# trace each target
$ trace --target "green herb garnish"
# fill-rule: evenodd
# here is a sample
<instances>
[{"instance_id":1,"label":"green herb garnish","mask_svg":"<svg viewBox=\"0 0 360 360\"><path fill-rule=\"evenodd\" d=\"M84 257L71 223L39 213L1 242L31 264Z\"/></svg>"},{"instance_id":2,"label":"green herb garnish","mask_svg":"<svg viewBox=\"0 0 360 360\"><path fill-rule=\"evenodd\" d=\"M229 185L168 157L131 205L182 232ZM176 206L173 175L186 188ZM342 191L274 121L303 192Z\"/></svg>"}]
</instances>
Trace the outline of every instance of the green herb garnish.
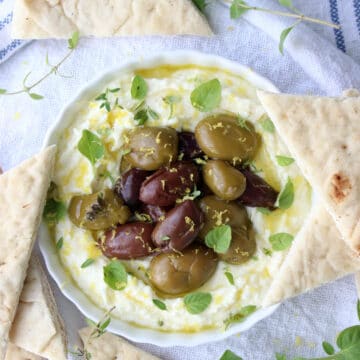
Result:
<instances>
[{"instance_id":1,"label":"green herb garnish","mask_svg":"<svg viewBox=\"0 0 360 360\"><path fill-rule=\"evenodd\" d=\"M189 294L184 297L184 303L186 308L189 313L194 314L198 314L203 312L210 304L212 300L212 296L210 293L198 292L194 292L196 293Z\"/></svg>"},{"instance_id":2,"label":"green herb garnish","mask_svg":"<svg viewBox=\"0 0 360 360\"><path fill-rule=\"evenodd\" d=\"M81 268L85 268L89 266L95 262L95 260L91 258L89 258L83 262L81 266Z\"/></svg>"},{"instance_id":3,"label":"green herb garnish","mask_svg":"<svg viewBox=\"0 0 360 360\"><path fill-rule=\"evenodd\" d=\"M248 125L248 121L245 119L239 114L237 116L237 120L238 124L240 127L245 129L249 131L251 131L251 130Z\"/></svg>"},{"instance_id":4,"label":"green herb garnish","mask_svg":"<svg viewBox=\"0 0 360 360\"><path fill-rule=\"evenodd\" d=\"M226 252L229 248L231 241L232 238L231 233L231 227L228 225L223 224L223 225L218 226L209 231L205 237L205 242L207 246L213 249L216 253L220 253L222 254Z\"/></svg>"},{"instance_id":5,"label":"green herb garnish","mask_svg":"<svg viewBox=\"0 0 360 360\"><path fill-rule=\"evenodd\" d=\"M103 269L104 279L105 283L111 288L115 290L122 290L126 287L127 283L127 275L128 275L124 266L119 260L111 260Z\"/></svg>"},{"instance_id":6,"label":"green herb garnish","mask_svg":"<svg viewBox=\"0 0 360 360\"><path fill-rule=\"evenodd\" d=\"M133 99L142 100L146 97L148 89L148 87L145 80L139 75L137 75L133 78L131 88L131 95Z\"/></svg>"},{"instance_id":7,"label":"green herb garnish","mask_svg":"<svg viewBox=\"0 0 360 360\"><path fill-rule=\"evenodd\" d=\"M276 204L279 208L285 210L289 208L290 208L293 203L294 199L294 186L290 178L288 178L287 183L278 196L278 198Z\"/></svg>"},{"instance_id":8,"label":"green herb garnish","mask_svg":"<svg viewBox=\"0 0 360 360\"><path fill-rule=\"evenodd\" d=\"M291 157L284 156L278 155L277 154L276 159L278 164L283 167L291 165L295 160Z\"/></svg>"},{"instance_id":9,"label":"green herb garnish","mask_svg":"<svg viewBox=\"0 0 360 360\"><path fill-rule=\"evenodd\" d=\"M235 285L234 278L232 273L228 271L227 270L224 274L231 285Z\"/></svg>"},{"instance_id":10,"label":"green herb garnish","mask_svg":"<svg viewBox=\"0 0 360 360\"><path fill-rule=\"evenodd\" d=\"M267 256L272 256L272 250L267 248L264 248L262 249L264 254Z\"/></svg>"},{"instance_id":11,"label":"green herb garnish","mask_svg":"<svg viewBox=\"0 0 360 360\"><path fill-rule=\"evenodd\" d=\"M60 237L56 242L56 249L59 250L62 248L64 239L62 238L64 237Z\"/></svg>"},{"instance_id":12,"label":"green herb garnish","mask_svg":"<svg viewBox=\"0 0 360 360\"><path fill-rule=\"evenodd\" d=\"M148 118L148 113L146 109L141 109L134 115L134 119L137 123L138 126L144 125L147 122Z\"/></svg>"},{"instance_id":13,"label":"green herb garnish","mask_svg":"<svg viewBox=\"0 0 360 360\"><path fill-rule=\"evenodd\" d=\"M236 314L230 316L229 318L224 321L225 327L225 329L228 329L229 326L235 323L239 323L244 321L247 317L256 311L257 307L254 305L249 305L244 307Z\"/></svg>"},{"instance_id":14,"label":"green herb garnish","mask_svg":"<svg viewBox=\"0 0 360 360\"><path fill-rule=\"evenodd\" d=\"M156 307L157 306L160 310L167 310L167 307L165 303L158 299L152 299L152 301Z\"/></svg>"},{"instance_id":15,"label":"green herb garnish","mask_svg":"<svg viewBox=\"0 0 360 360\"><path fill-rule=\"evenodd\" d=\"M95 98L96 101L101 101L100 108L100 109L105 108L109 113L111 110L111 104L109 98L108 100L108 96L109 92L114 93L119 91L121 89L119 88L115 88L111 89L107 88L104 93L102 93ZM118 103L118 99L117 97L113 108L118 107L122 108Z\"/></svg>"},{"instance_id":16,"label":"green herb garnish","mask_svg":"<svg viewBox=\"0 0 360 360\"><path fill-rule=\"evenodd\" d=\"M202 84L193 90L190 97L191 102L194 108L195 108L202 112L208 112L214 109L219 106L221 99L221 85L219 79L214 79L209 81Z\"/></svg>"},{"instance_id":17,"label":"green herb garnish","mask_svg":"<svg viewBox=\"0 0 360 360\"><path fill-rule=\"evenodd\" d=\"M325 341L323 343L322 341L322 346L325 352L329 355L333 355L335 352L335 350L333 346L329 343Z\"/></svg>"},{"instance_id":18,"label":"green herb garnish","mask_svg":"<svg viewBox=\"0 0 360 360\"><path fill-rule=\"evenodd\" d=\"M291 245L294 239L294 236L290 234L282 232L283 233L280 233L274 234L269 237L269 240L272 246L272 249L276 251L282 251L288 249Z\"/></svg>"},{"instance_id":19,"label":"green herb garnish","mask_svg":"<svg viewBox=\"0 0 360 360\"><path fill-rule=\"evenodd\" d=\"M267 215L271 214L272 211L267 208L261 207L257 207L256 210L261 213L265 215Z\"/></svg>"},{"instance_id":20,"label":"green herb garnish","mask_svg":"<svg viewBox=\"0 0 360 360\"><path fill-rule=\"evenodd\" d=\"M170 112L168 118L169 119L173 117L174 109L174 104L175 104L181 101L181 97L179 96L173 95L169 95L165 97L164 96L163 101L170 106Z\"/></svg>"},{"instance_id":21,"label":"green herb garnish","mask_svg":"<svg viewBox=\"0 0 360 360\"><path fill-rule=\"evenodd\" d=\"M241 360L243 359L231 351L230 350L226 350L220 358L219 360Z\"/></svg>"},{"instance_id":22,"label":"green herb garnish","mask_svg":"<svg viewBox=\"0 0 360 360\"><path fill-rule=\"evenodd\" d=\"M65 203L61 201L56 200L53 198L48 198L46 202L43 213L43 216L46 222L50 225L54 225L56 224L65 217L67 210Z\"/></svg>"},{"instance_id":23,"label":"green herb garnish","mask_svg":"<svg viewBox=\"0 0 360 360\"><path fill-rule=\"evenodd\" d=\"M262 115L258 121L259 121L263 129L268 132L273 133L275 132L275 127L273 123L267 115L268 114L263 114L265 115Z\"/></svg>"},{"instance_id":24,"label":"green herb garnish","mask_svg":"<svg viewBox=\"0 0 360 360\"><path fill-rule=\"evenodd\" d=\"M93 165L100 159L104 156L105 150L100 138L95 134L86 129L82 131L82 136L78 144L78 149L91 163Z\"/></svg>"},{"instance_id":25,"label":"green herb garnish","mask_svg":"<svg viewBox=\"0 0 360 360\"><path fill-rule=\"evenodd\" d=\"M197 8L198 8L203 14L207 5L206 1L204 0L192 0L192 1Z\"/></svg>"}]
</instances>

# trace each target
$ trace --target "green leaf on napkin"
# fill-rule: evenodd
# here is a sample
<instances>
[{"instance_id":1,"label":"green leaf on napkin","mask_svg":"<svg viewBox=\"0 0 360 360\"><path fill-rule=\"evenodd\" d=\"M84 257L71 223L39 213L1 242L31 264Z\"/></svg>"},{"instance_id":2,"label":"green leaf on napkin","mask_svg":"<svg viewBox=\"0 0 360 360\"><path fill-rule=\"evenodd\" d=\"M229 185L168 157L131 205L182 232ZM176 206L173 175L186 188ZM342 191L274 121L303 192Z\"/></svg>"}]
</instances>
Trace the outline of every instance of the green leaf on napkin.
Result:
<instances>
[{"instance_id":1,"label":"green leaf on napkin","mask_svg":"<svg viewBox=\"0 0 360 360\"><path fill-rule=\"evenodd\" d=\"M245 12L250 10L242 6L247 6L246 2L242 0L234 0L231 5L230 8L230 16L232 19L236 19L242 16Z\"/></svg>"},{"instance_id":2,"label":"green leaf on napkin","mask_svg":"<svg viewBox=\"0 0 360 360\"><path fill-rule=\"evenodd\" d=\"M294 25L292 26L287 28L282 31L280 35L279 50L282 55L284 54L284 43L286 39L289 34L293 29L296 26Z\"/></svg>"},{"instance_id":3,"label":"green leaf on napkin","mask_svg":"<svg viewBox=\"0 0 360 360\"><path fill-rule=\"evenodd\" d=\"M198 8L203 14L207 5L206 1L204 0L192 0L192 1L197 8Z\"/></svg>"},{"instance_id":4,"label":"green leaf on napkin","mask_svg":"<svg viewBox=\"0 0 360 360\"><path fill-rule=\"evenodd\" d=\"M279 4L280 4L286 7L290 8L294 7L293 6L292 0L278 0Z\"/></svg>"},{"instance_id":5,"label":"green leaf on napkin","mask_svg":"<svg viewBox=\"0 0 360 360\"><path fill-rule=\"evenodd\" d=\"M322 346L325 352L329 355L333 355L335 352L335 350L333 346L329 343L325 341L322 344Z\"/></svg>"},{"instance_id":6,"label":"green leaf on napkin","mask_svg":"<svg viewBox=\"0 0 360 360\"><path fill-rule=\"evenodd\" d=\"M35 93L29 93L29 95L32 99L36 100L40 100L44 98L43 96Z\"/></svg>"},{"instance_id":7,"label":"green leaf on napkin","mask_svg":"<svg viewBox=\"0 0 360 360\"><path fill-rule=\"evenodd\" d=\"M5 89L0 88L0 94L4 94L8 91Z\"/></svg>"},{"instance_id":8,"label":"green leaf on napkin","mask_svg":"<svg viewBox=\"0 0 360 360\"><path fill-rule=\"evenodd\" d=\"M78 33L77 31L72 34L71 38L68 39L68 41L69 49L73 50L74 49L77 47L79 40L79 31Z\"/></svg>"},{"instance_id":9,"label":"green leaf on napkin","mask_svg":"<svg viewBox=\"0 0 360 360\"><path fill-rule=\"evenodd\" d=\"M241 360L243 359L231 351L230 350L226 350L223 354L219 360Z\"/></svg>"}]
</instances>

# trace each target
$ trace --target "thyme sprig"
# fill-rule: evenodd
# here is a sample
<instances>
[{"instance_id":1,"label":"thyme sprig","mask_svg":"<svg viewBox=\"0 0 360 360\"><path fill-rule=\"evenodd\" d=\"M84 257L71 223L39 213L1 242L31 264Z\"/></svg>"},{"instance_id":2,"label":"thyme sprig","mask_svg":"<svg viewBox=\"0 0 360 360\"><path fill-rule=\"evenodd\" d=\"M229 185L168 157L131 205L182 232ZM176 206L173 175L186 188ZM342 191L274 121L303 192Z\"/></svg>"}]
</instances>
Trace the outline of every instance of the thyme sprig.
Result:
<instances>
[{"instance_id":1,"label":"thyme sprig","mask_svg":"<svg viewBox=\"0 0 360 360\"><path fill-rule=\"evenodd\" d=\"M57 64L53 65L49 64L48 54L46 57L46 64L50 66L50 70L44 75L39 79L31 84L27 84L28 79L31 73L30 71L24 78L22 82L22 89L14 91L9 91L3 88L0 88L0 95L6 96L23 94L24 93L34 100L40 100L44 98L44 96L40 94L33 92L33 89L53 74L65 77L59 74L59 69L66 60L72 55L73 51L77 48L79 40L79 33L75 31L68 40L68 47L69 51Z\"/></svg>"}]
</instances>

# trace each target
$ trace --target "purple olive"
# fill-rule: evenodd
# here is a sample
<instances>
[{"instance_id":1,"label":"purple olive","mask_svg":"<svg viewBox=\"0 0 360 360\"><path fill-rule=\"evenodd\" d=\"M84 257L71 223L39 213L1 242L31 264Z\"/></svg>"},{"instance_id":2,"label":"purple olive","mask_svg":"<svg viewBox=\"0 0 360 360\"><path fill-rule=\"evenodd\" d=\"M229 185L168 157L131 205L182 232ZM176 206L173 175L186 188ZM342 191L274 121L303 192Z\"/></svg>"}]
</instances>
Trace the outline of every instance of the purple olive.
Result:
<instances>
[{"instance_id":1,"label":"purple olive","mask_svg":"<svg viewBox=\"0 0 360 360\"><path fill-rule=\"evenodd\" d=\"M204 218L203 214L193 200L186 200L171 210L166 214L165 219L157 224L152 234L153 243L160 248L167 250L174 250L181 251L195 240L203 224Z\"/></svg>"},{"instance_id":2,"label":"purple olive","mask_svg":"<svg viewBox=\"0 0 360 360\"><path fill-rule=\"evenodd\" d=\"M126 204L133 207L139 203L139 194L141 185L146 178L151 174L151 172L144 170L133 168L122 174L115 184L114 191L118 196L122 197Z\"/></svg>"},{"instance_id":3,"label":"purple olive","mask_svg":"<svg viewBox=\"0 0 360 360\"><path fill-rule=\"evenodd\" d=\"M139 199L143 202L150 205L167 206L173 205L177 199L181 198L185 195L191 193L199 180L199 172L197 166L190 162L178 162L166 167L158 170L144 181L141 186Z\"/></svg>"},{"instance_id":4,"label":"purple olive","mask_svg":"<svg viewBox=\"0 0 360 360\"><path fill-rule=\"evenodd\" d=\"M118 226L117 228L108 230L100 240L100 246L104 255L110 258L124 259L122 260L141 258L149 255L153 252L154 248L151 238L151 235L154 227L151 223L137 222L136 222Z\"/></svg>"},{"instance_id":5,"label":"purple olive","mask_svg":"<svg viewBox=\"0 0 360 360\"><path fill-rule=\"evenodd\" d=\"M157 222L163 220L165 217L167 211L171 209L168 207L161 207L156 205L142 204L139 210L140 213L149 215L153 222Z\"/></svg>"},{"instance_id":6,"label":"purple olive","mask_svg":"<svg viewBox=\"0 0 360 360\"><path fill-rule=\"evenodd\" d=\"M275 210L275 204L278 196L278 192L273 188L263 179L253 172L248 168L238 168L246 178L246 188L243 194L238 198L238 202L245 206L254 207L262 207L267 208L271 210Z\"/></svg>"},{"instance_id":7,"label":"purple olive","mask_svg":"<svg viewBox=\"0 0 360 360\"><path fill-rule=\"evenodd\" d=\"M178 133L179 145L179 153L185 154L183 155L183 159L186 160L195 159L193 158L202 157L204 154L202 150L201 150L196 140L195 135L194 133L186 131L181 131L183 132Z\"/></svg>"}]
</instances>

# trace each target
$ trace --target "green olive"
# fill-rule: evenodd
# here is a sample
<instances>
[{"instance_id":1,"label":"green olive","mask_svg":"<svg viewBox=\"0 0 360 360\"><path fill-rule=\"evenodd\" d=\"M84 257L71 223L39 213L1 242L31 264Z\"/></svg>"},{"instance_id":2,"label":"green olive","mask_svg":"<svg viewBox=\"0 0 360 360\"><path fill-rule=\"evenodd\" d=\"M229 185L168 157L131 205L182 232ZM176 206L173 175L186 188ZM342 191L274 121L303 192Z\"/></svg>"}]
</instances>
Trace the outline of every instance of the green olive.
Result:
<instances>
[{"instance_id":1,"label":"green olive","mask_svg":"<svg viewBox=\"0 0 360 360\"><path fill-rule=\"evenodd\" d=\"M207 117L198 123L195 130L195 137L201 149L211 158L230 161L234 165L253 158L259 146L260 139L251 123L245 121L245 125L240 125L236 116L225 114L219 114Z\"/></svg>"},{"instance_id":2,"label":"green olive","mask_svg":"<svg viewBox=\"0 0 360 360\"><path fill-rule=\"evenodd\" d=\"M124 155L124 159L133 167L136 167L145 170L156 170L163 166L168 164L177 159L178 151L178 136L175 129L167 127L136 127L128 132L125 136L125 146L130 152Z\"/></svg>"},{"instance_id":3,"label":"green olive","mask_svg":"<svg viewBox=\"0 0 360 360\"><path fill-rule=\"evenodd\" d=\"M241 264L247 261L252 257L256 250L256 243L254 233L252 229L236 228L232 228L232 238L229 249L224 254L218 254L220 259L228 263L233 264Z\"/></svg>"},{"instance_id":4,"label":"green olive","mask_svg":"<svg viewBox=\"0 0 360 360\"><path fill-rule=\"evenodd\" d=\"M204 225L199 234L200 239L204 241L207 233L215 227L219 226L224 224L229 225L233 228L242 228L247 229L250 225L250 221L248 217L247 213L244 207L240 205L235 202L228 202L217 198L216 196L211 195L203 198L199 201L199 206L204 214L205 218Z\"/></svg>"},{"instance_id":5,"label":"green olive","mask_svg":"<svg viewBox=\"0 0 360 360\"><path fill-rule=\"evenodd\" d=\"M91 194L74 196L71 200L68 211L69 211L69 216L71 220L76 226L90 230L103 230L111 227L117 224L124 224L129 218L131 214L129 209L117 195L110 189L105 189L105 190Z\"/></svg>"},{"instance_id":6,"label":"green olive","mask_svg":"<svg viewBox=\"0 0 360 360\"><path fill-rule=\"evenodd\" d=\"M183 295L196 289L203 285L214 273L218 262L218 257L212 250L202 245L197 244L193 244L186 248L180 253L170 252L172 253L162 253L153 258L150 265L150 272L149 277L152 285L163 297L171 297Z\"/></svg>"},{"instance_id":7,"label":"green olive","mask_svg":"<svg viewBox=\"0 0 360 360\"><path fill-rule=\"evenodd\" d=\"M246 179L242 173L227 163L221 160L210 160L202 167L204 181L207 186L212 190L212 192L220 198L226 200L234 200L241 196L241 194L245 191L246 183Z\"/></svg>"}]
</instances>

